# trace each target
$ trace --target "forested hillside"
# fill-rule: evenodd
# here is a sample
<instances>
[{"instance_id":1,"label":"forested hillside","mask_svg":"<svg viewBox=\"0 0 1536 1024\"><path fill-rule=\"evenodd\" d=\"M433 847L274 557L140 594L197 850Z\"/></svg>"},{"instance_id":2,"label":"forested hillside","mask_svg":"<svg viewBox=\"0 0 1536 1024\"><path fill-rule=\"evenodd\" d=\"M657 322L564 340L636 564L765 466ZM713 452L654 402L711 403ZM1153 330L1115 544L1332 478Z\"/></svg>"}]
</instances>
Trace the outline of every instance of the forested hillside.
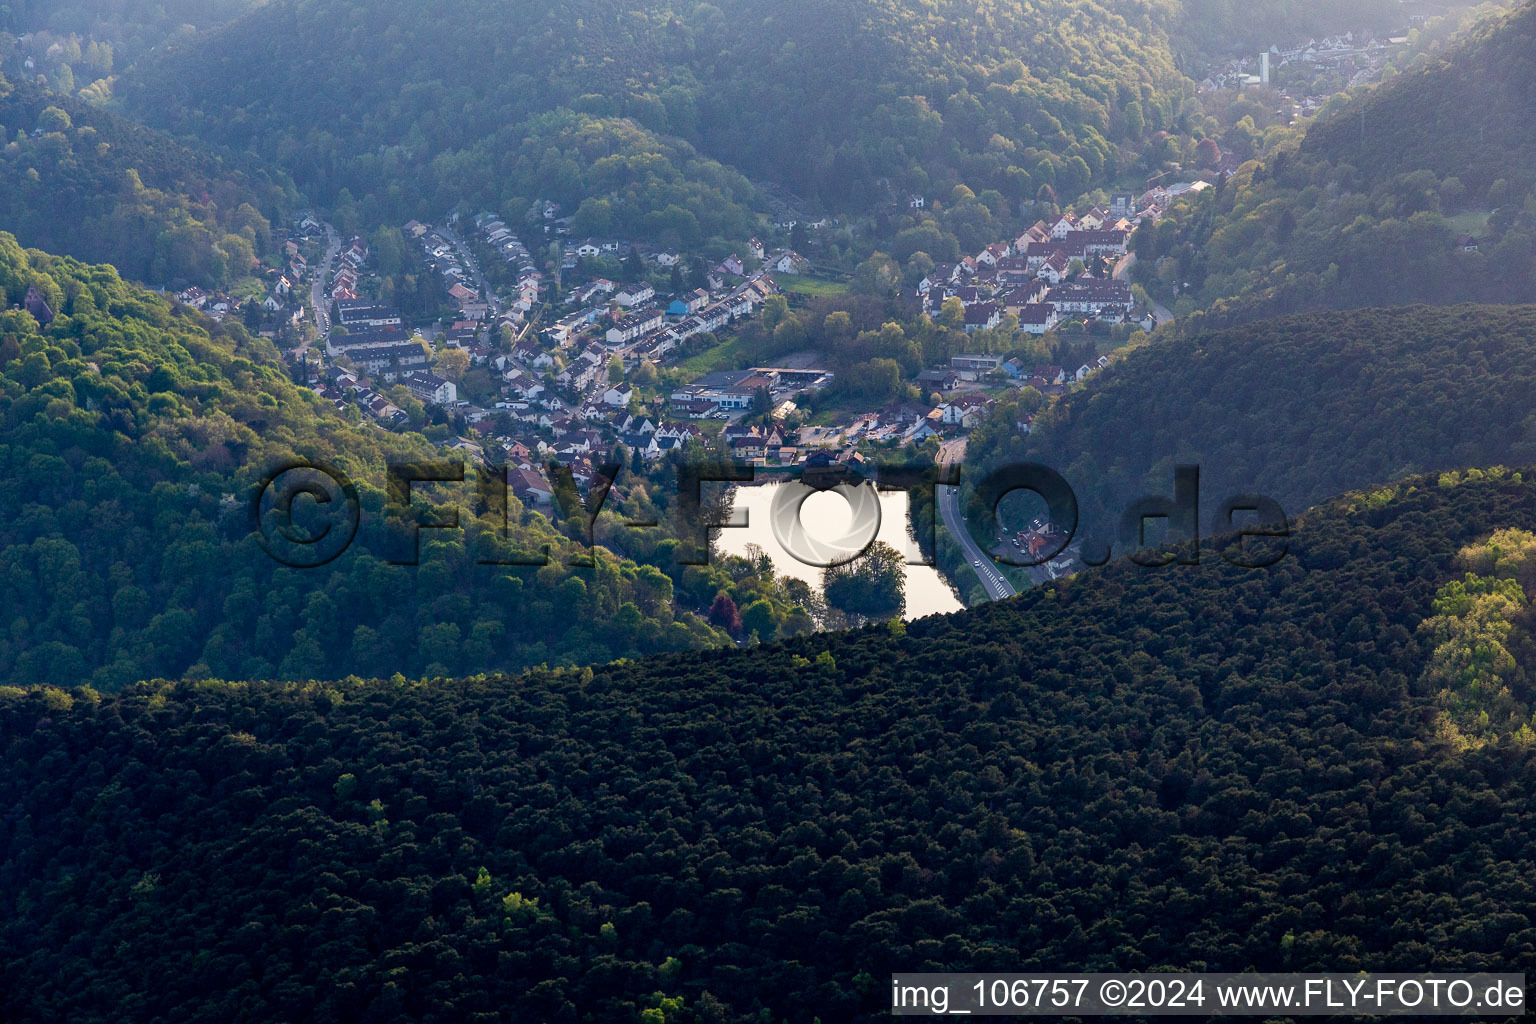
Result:
<instances>
[{"instance_id":1,"label":"forested hillside","mask_svg":"<svg viewBox=\"0 0 1536 1024\"><path fill-rule=\"evenodd\" d=\"M221 161L93 105L25 83L10 83L0 76L0 138L11 140L0 149L0 229L14 233L23 244L70 255L89 262L111 262L125 277L167 287L231 285L253 272L257 260L274 252L272 225L296 206L297 197L287 177L225 166Z\"/></svg>"},{"instance_id":2,"label":"forested hillside","mask_svg":"<svg viewBox=\"0 0 1536 1024\"><path fill-rule=\"evenodd\" d=\"M1467 663L1448 619L1529 601L1532 544L1536 518L1536 482L1494 472L1410 482L1329 505L1306 519L1273 569L1239 570L1220 560L1159 573L1121 564L957 616L735 651L471 681L144 685L120 696L0 688L0 922L0 1013L11 1019L98 1021L138 1018L733 1022L885 1019L894 970L1536 970L1531 880L1536 873L1536 755L1530 735L1531 688L1505 668L1508 730L1471 740L1446 727L1447 719L1494 707L1493 675ZM1522 659L1531 643L1522 624L1501 634Z\"/></svg>"},{"instance_id":3,"label":"forested hillside","mask_svg":"<svg viewBox=\"0 0 1536 1024\"><path fill-rule=\"evenodd\" d=\"M178 47L119 84L132 109L158 126L269 154L322 202L356 199L381 220L470 202L512 207L542 197L574 207L585 197L629 197L621 223L674 205L696 217L706 235L722 230L752 192L720 163L842 209L899 198L882 186L944 195L960 181L976 192L995 188L1010 202L1033 202L1043 187L1069 200L1133 159L1151 133L1175 127L1188 83L1174 70L1165 29L1172 11L1149 6L1043 0L981 7L952 0L918 6L887 0L781 0L674 6L660 0L628 5L601 0L555 5L481 0L265 3L226 29ZM580 157L541 117L586 117L583 132L605 151Z\"/></svg>"},{"instance_id":4,"label":"forested hillside","mask_svg":"<svg viewBox=\"0 0 1536 1024\"><path fill-rule=\"evenodd\" d=\"M46 29L58 33L75 33L125 49L129 55L137 54L186 27L207 28L235 17L253 4L254 0L5 0L0 6L0 30L17 35Z\"/></svg>"},{"instance_id":5,"label":"forested hillside","mask_svg":"<svg viewBox=\"0 0 1536 1024\"><path fill-rule=\"evenodd\" d=\"M1445 52L1429 56L1377 88L1328 104L1317 119L1300 127L1275 126L1257 134L1255 157L1220 187L1176 202L1164 222L1139 229L1133 243L1139 259L1135 278L1175 307L1180 316L1207 308L1214 322L1230 323L1315 309L1431 302L1536 302L1536 145L1524 127L1536 105L1536 5L1525 3L1506 16L1494 16Z\"/></svg>"},{"instance_id":6,"label":"forested hillside","mask_svg":"<svg viewBox=\"0 0 1536 1024\"><path fill-rule=\"evenodd\" d=\"M0 424L0 471L9 482L0 492L0 677L13 682L87 683L106 690L151 677L332 678L357 673L449 673L581 663L730 642L702 616L722 592L738 607L752 609L760 636L812 628L801 599L756 565L683 566L666 527L645 534L621 528L626 515L671 523L670 487L623 480L624 499L606 505L596 535L629 534L625 549L649 564L621 560L599 548L594 569L567 567L585 533L585 513L532 513L510 496L505 520L495 501L476 496L474 474L438 499L462 508L463 531L422 530L419 567L386 563L411 559L397 519L386 520L386 458L430 458L435 452L419 435L391 435L289 383L271 345L122 281L112 270L20 249L10 235L0 238ZM356 482L361 509L357 540L343 555L316 569L285 568L262 550L248 511L261 479L294 457L332 462ZM10 307L26 299L30 287L56 316L43 328L30 312ZM547 545L550 563L543 567L478 564L535 557ZM292 525L300 536L332 520L306 526L302 502Z\"/></svg>"},{"instance_id":7,"label":"forested hillside","mask_svg":"<svg viewBox=\"0 0 1536 1024\"><path fill-rule=\"evenodd\" d=\"M1469 198L1485 200L1496 181L1503 179L1516 198L1536 186L1536 138L1527 128L1536 104L1536 5L1525 3L1506 19L1483 25L1444 58L1426 60L1309 131L1301 152L1335 165L1351 164L1368 187L1400 174L1426 170L1441 178L1459 178Z\"/></svg>"},{"instance_id":8,"label":"forested hillside","mask_svg":"<svg viewBox=\"0 0 1536 1024\"><path fill-rule=\"evenodd\" d=\"M1481 464L1536 461L1536 417L1530 403L1536 388L1536 307L1416 307L1313 314L1166 339L1132 351L1041 416L1028 436L1018 432L1010 406L1001 408L972 436L968 451L972 479L996 464L1029 460L1043 462L1065 475L1078 497L1082 532L1113 539L1123 510L1144 494L1173 494L1174 465L1193 462L1201 467L1202 531L1220 501L1240 493L1267 494L1293 515L1337 493L1410 474Z\"/></svg>"}]
</instances>

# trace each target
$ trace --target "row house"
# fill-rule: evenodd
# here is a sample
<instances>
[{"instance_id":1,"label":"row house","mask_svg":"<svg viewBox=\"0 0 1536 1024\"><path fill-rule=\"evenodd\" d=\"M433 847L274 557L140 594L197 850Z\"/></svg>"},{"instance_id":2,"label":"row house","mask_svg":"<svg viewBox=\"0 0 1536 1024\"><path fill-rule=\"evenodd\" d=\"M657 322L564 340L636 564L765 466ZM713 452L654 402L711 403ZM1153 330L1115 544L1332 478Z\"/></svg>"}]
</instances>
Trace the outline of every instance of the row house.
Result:
<instances>
[{"instance_id":1,"label":"row house","mask_svg":"<svg viewBox=\"0 0 1536 1024\"><path fill-rule=\"evenodd\" d=\"M350 328L357 326L364 326L373 328L400 327L403 321L399 310L393 307L377 304L367 300L339 300L335 304L336 323Z\"/></svg>"},{"instance_id":2,"label":"row house","mask_svg":"<svg viewBox=\"0 0 1536 1024\"><path fill-rule=\"evenodd\" d=\"M1056 305L1059 312L1068 313L1096 313L1106 308L1128 313L1134 305L1129 282L1111 279L1085 279L1053 287L1049 293L1050 302Z\"/></svg>"},{"instance_id":3,"label":"row house","mask_svg":"<svg viewBox=\"0 0 1536 1024\"><path fill-rule=\"evenodd\" d=\"M664 315L660 309L648 309L628 314L618 319L606 332L606 340L611 345L623 345L635 340L647 333L660 327L664 322Z\"/></svg>"},{"instance_id":4,"label":"row house","mask_svg":"<svg viewBox=\"0 0 1536 1024\"><path fill-rule=\"evenodd\" d=\"M426 369L431 361L424 345L415 342L400 344L374 344L347 350L347 356L371 377L381 377L391 383L408 372Z\"/></svg>"},{"instance_id":5,"label":"row house","mask_svg":"<svg viewBox=\"0 0 1536 1024\"><path fill-rule=\"evenodd\" d=\"M1016 312L1025 305L1041 302L1045 299L1049 289L1048 283L1031 277L1031 278L996 295L996 299L1004 308L1005 312Z\"/></svg>"},{"instance_id":6,"label":"row house","mask_svg":"<svg viewBox=\"0 0 1536 1024\"><path fill-rule=\"evenodd\" d=\"M653 299L656 293L650 284L630 285L614 294L614 300L621 306L627 309L631 309Z\"/></svg>"}]
</instances>

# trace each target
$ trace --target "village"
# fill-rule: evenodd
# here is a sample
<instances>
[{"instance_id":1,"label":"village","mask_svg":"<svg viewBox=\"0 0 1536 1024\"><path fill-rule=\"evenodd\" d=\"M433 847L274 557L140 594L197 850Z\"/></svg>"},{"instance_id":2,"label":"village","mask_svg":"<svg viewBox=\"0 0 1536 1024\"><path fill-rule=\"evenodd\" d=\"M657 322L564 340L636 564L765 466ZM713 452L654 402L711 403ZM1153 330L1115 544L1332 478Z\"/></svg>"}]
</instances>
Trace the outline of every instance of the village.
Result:
<instances>
[{"instance_id":1,"label":"village","mask_svg":"<svg viewBox=\"0 0 1536 1024\"><path fill-rule=\"evenodd\" d=\"M344 238L312 216L300 217L284 247L286 262L261 303L263 334L282 340L296 377L340 410L354 410L390 430L421 429L446 446L507 464L513 491L536 506L553 500L549 466L559 463L583 488L606 456L620 445L641 464L654 463L689 443L718 440L737 461L770 467L862 462L882 450L940 444L966 435L1009 390L1029 387L1046 400L1064 394L1110 363L1105 354L1068 367L999 352L963 352L907 381L905 400L805 417L798 408L833 384L837 375L817 352L795 352L770 365L738 365L691 373L689 363L715 352L789 280L809 272L808 261L791 249L749 240L743 252L714 261L620 240L564 237L558 206L545 205L546 233L560 239L559 299L551 287L545 237L537 240L538 259L504 218L489 212L432 225L413 220L401 228L421 266L439 278L456 311L437 322L412 328L398 308L377 299L370 248L362 237ZM1013 330L1015 337L1041 336L1067 325L1131 324L1150 331L1158 316L1139 307L1124 273L1130 232L1196 183L1115 195L1103 206L1060 214L955 263L933 267L910 295L922 312L970 334ZM217 319L249 314L235 299L190 289L177 297ZM1036 413L1028 413L1017 426L1028 431ZM620 268L611 278L592 268Z\"/></svg>"},{"instance_id":2,"label":"village","mask_svg":"<svg viewBox=\"0 0 1536 1024\"><path fill-rule=\"evenodd\" d=\"M1377 37L1367 33L1346 32L1336 35L1276 44L1254 56L1225 59L1210 67L1196 89L1203 94L1226 90L1240 90L1258 87L1274 88L1286 124L1298 117L1314 117L1332 97L1361 84L1380 81L1385 69L1411 42L1407 35ZM1412 15L1413 24L1422 25L1427 15Z\"/></svg>"}]
</instances>

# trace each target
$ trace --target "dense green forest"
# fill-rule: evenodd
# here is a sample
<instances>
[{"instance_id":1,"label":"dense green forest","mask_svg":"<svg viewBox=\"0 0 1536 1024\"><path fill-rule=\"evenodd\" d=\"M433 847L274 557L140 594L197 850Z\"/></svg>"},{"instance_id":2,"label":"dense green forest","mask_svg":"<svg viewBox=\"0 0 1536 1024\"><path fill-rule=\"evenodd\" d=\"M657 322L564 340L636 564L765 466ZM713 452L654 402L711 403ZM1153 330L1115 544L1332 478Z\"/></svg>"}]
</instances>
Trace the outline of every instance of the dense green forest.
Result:
<instances>
[{"instance_id":1,"label":"dense green forest","mask_svg":"<svg viewBox=\"0 0 1536 1024\"><path fill-rule=\"evenodd\" d=\"M173 39L185 42L201 30L212 29L252 7L254 0L13 0L0 0L0 72L94 103L104 103L111 98L117 76L132 65L136 59Z\"/></svg>"},{"instance_id":2,"label":"dense green forest","mask_svg":"<svg viewBox=\"0 0 1536 1024\"><path fill-rule=\"evenodd\" d=\"M1536 418L1530 406L1536 378L1536 307L1412 307L1303 315L1155 341L1131 351L1037 419L1029 435L1018 431L1014 406L1004 402L969 439L967 471L972 483L989 468L1011 462L1038 461L1064 474L1077 495L1083 533L1112 540L1124 509L1142 495L1173 495L1174 467L1182 462L1201 466L1202 532L1221 500L1254 491L1276 500L1292 516L1335 494L1410 474L1481 464L1536 461Z\"/></svg>"},{"instance_id":3,"label":"dense green forest","mask_svg":"<svg viewBox=\"0 0 1536 1024\"><path fill-rule=\"evenodd\" d=\"M88 262L110 262L126 277L166 287L231 285L256 271L257 261L276 252L282 238L273 229L298 202L287 177L226 166L224 162L100 108L23 82L13 84L0 79L0 159L0 227L16 235L23 244L74 256Z\"/></svg>"},{"instance_id":4,"label":"dense green forest","mask_svg":"<svg viewBox=\"0 0 1536 1024\"><path fill-rule=\"evenodd\" d=\"M128 48L131 54L150 47L186 27L206 28L231 19L253 5L254 0L5 0L0 6L0 30L16 35L43 30L78 34Z\"/></svg>"},{"instance_id":5,"label":"dense green forest","mask_svg":"<svg viewBox=\"0 0 1536 1024\"><path fill-rule=\"evenodd\" d=\"M593 529L599 542L620 535L634 562L599 548L592 568L568 567L588 533L579 495L568 485L548 515L479 495L472 471L464 486L418 485L416 490L462 509L462 531L422 530L419 567L391 564L411 558L400 517L386 518L385 460L434 457L422 435L392 435L290 383L269 344L121 281L113 270L24 250L0 234L0 285L9 311L0 313L0 469L11 483L0 491L0 576L4 589L0 677L17 683L86 681L106 691L150 677L309 678L398 671L447 673L584 663L815 629L809 589L776 579L767 566L738 559L697 566L681 564L673 485L619 477L624 496L607 504ZM250 523L249 501L272 468L293 457L328 460L356 481L361 509L357 539L346 553L318 569L284 568L265 553ZM17 308L32 286L58 316L45 328ZM547 546L550 565L517 567L478 563L534 558ZM655 531L625 529L631 518L656 520ZM704 618L723 595L718 628Z\"/></svg>"},{"instance_id":6,"label":"dense green forest","mask_svg":"<svg viewBox=\"0 0 1536 1024\"><path fill-rule=\"evenodd\" d=\"M1453 46L1421 58L1378 88L1330 102L1310 124L1265 126L1267 93L1257 90L1232 105L1224 131L1212 118L1204 127L1222 150L1251 160L1219 188L1177 201L1161 224L1140 228L1132 242L1138 257L1136 279L1170 303L1181 317L1203 308L1222 324L1313 309L1429 302L1532 302L1536 295L1536 146L1524 127L1536 102L1536 6L1528 4L1476 26Z\"/></svg>"},{"instance_id":7,"label":"dense green forest","mask_svg":"<svg viewBox=\"0 0 1536 1024\"><path fill-rule=\"evenodd\" d=\"M752 193L731 168L842 210L900 199L900 190L946 195L956 183L998 191L1009 203L1034 202L1041 190L1070 199L1133 163L1151 134L1176 127L1189 84L1173 67L1165 29L1174 8L1047 0L987 7L949 0L928 4L780 0L671 7L661 0L622 5L606 0L557 5L458 0L443 4L280 1L261 6L222 30L170 47L118 84L130 108L157 126L268 154L321 202L357 200L375 221L472 202L512 208L538 198L558 200L572 211L583 199L633 195L620 214L622 224L675 205L710 235ZM607 151L580 159L564 133L573 116Z\"/></svg>"},{"instance_id":8,"label":"dense green forest","mask_svg":"<svg viewBox=\"0 0 1536 1024\"><path fill-rule=\"evenodd\" d=\"M11 1019L259 1019L735 1022L885 1019L892 970L1021 969L1536 970L1536 928L1528 912L1536 846L1536 751L1522 734L1459 743L1438 728L1451 698L1437 668L1453 656L1431 618L1467 613L1443 588L1468 574L1518 588L1536 519L1536 483L1497 471L1417 479L1321 507L1298 526L1285 558L1269 570L1238 570L1209 551L1203 565L1154 572L1123 563L959 615L771 645L516 677L319 684L146 684L114 697L57 690L0 689L0 803L8 826L0 834L0 1012ZM1513 694L1528 719L1531 692Z\"/></svg>"}]
</instances>

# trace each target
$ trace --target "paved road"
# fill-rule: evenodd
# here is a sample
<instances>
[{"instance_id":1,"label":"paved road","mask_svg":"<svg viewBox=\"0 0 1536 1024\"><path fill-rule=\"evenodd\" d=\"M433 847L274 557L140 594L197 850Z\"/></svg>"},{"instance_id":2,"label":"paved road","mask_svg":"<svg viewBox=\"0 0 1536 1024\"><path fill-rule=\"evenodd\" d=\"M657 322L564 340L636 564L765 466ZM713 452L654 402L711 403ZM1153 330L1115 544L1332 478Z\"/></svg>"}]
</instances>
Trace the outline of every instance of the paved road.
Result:
<instances>
[{"instance_id":1,"label":"paved road","mask_svg":"<svg viewBox=\"0 0 1536 1024\"><path fill-rule=\"evenodd\" d=\"M502 313L500 300L483 275L474 256L467 244L461 241L445 223L439 230L453 244L459 255L464 266L471 272L477 288L490 306L492 316L497 317Z\"/></svg>"},{"instance_id":2,"label":"paved road","mask_svg":"<svg viewBox=\"0 0 1536 1024\"><path fill-rule=\"evenodd\" d=\"M1129 274L1136 261L1135 253L1128 253L1116 263L1112 275L1114 279L1129 281ZM1171 310L1154 299L1153 312L1159 326L1173 322L1174 318Z\"/></svg>"},{"instance_id":3,"label":"paved road","mask_svg":"<svg viewBox=\"0 0 1536 1024\"><path fill-rule=\"evenodd\" d=\"M989 597L993 599L1000 599L1014 596L1017 592L1003 575L992 558L979 547L964 526L959 507L959 487L941 484L937 488L937 501L941 517L947 530L960 545L973 570L982 583Z\"/></svg>"},{"instance_id":4,"label":"paved road","mask_svg":"<svg viewBox=\"0 0 1536 1024\"><path fill-rule=\"evenodd\" d=\"M965 527L959 507L959 487L941 484L937 487L936 500L940 516L947 530L960 545L973 570L991 599L999 599L1014 596L1017 592L998 568L994 560L979 547ZM941 444L938 460L942 465L963 462L966 448L966 439L962 438Z\"/></svg>"},{"instance_id":5,"label":"paved road","mask_svg":"<svg viewBox=\"0 0 1536 1024\"><path fill-rule=\"evenodd\" d=\"M332 225L326 222L323 226L327 236L327 249L323 258L313 277L310 294L310 305L317 329L323 338L326 333L324 319L326 312L325 287L329 280L331 270L341 248L341 239ZM304 341L297 352L301 357L307 353L309 342Z\"/></svg>"}]
</instances>

